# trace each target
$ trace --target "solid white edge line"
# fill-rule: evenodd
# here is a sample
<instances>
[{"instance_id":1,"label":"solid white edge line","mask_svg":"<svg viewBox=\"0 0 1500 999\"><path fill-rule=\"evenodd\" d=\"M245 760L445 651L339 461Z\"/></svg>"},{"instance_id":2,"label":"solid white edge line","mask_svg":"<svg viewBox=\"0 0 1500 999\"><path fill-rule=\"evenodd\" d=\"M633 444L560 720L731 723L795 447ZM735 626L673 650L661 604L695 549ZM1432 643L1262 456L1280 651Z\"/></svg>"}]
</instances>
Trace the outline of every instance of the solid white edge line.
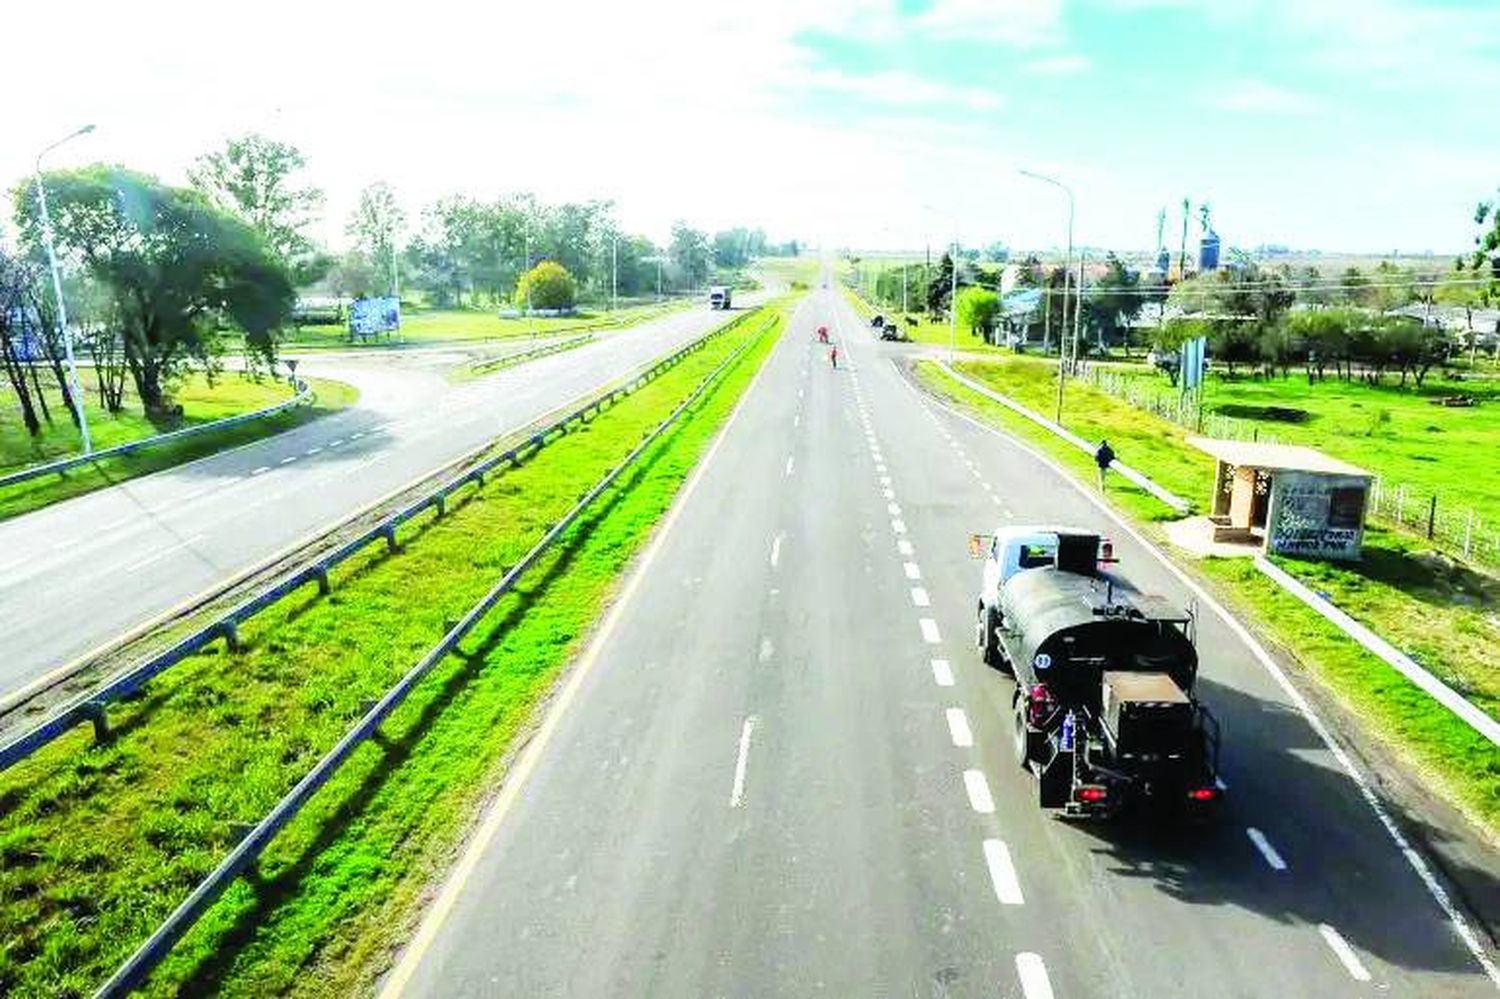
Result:
<instances>
[{"instance_id":1,"label":"solid white edge line","mask_svg":"<svg viewBox=\"0 0 1500 999\"><path fill-rule=\"evenodd\" d=\"M1054 999L1054 994L1042 959L1038 954L1027 952L1016 954L1015 963L1025 999Z\"/></svg>"},{"instance_id":2,"label":"solid white edge line","mask_svg":"<svg viewBox=\"0 0 1500 999\"><path fill-rule=\"evenodd\" d=\"M949 660L935 658L930 661L935 682L940 686L945 687L954 686L955 681Z\"/></svg>"},{"instance_id":3,"label":"solid white edge line","mask_svg":"<svg viewBox=\"0 0 1500 999\"><path fill-rule=\"evenodd\" d=\"M270 466L261 466L248 473L252 476L255 476L270 471Z\"/></svg>"},{"instance_id":4,"label":"solid white edge line","mask_svg":"<svg viewBox=\"0 0 1500 999\"><path fill-rule=\"evenodd\" d=\"M919 620L919 624L924 640L930 644L937 644L941 642L941 638L936 621L932 618L924 617Z\"/></svg>"},{"instance_id":5,"label":"solid white edge line","mask_svg":"<svg viewBox=\"0 0 1500 999\"><path fill-rule=\"evenodd\" d=\"M1246 832L1247 836L1271 868L1277 871L1287 871L1288 866L1277 850L1273 847L1267 838L1257 827L1247 827Z\"/></svg>"},{"instance_id":6,"label":"solid white edge line","mask_svg":"<svg viewBox=\"0 0 1500 999\"><path fill-rule=\"evenodd\" d=\"M986 779L982 771L975 769L966 769L962 775L970 804L973 810L982 814L992 814L995 810L994 802Z\"/></svg>"},{"instance_id":7,"label":"solid white edge line","mask_svg":"<svg viewBox=\"0 0 1500 999\"><path fill-rule=\"evenodd\" d=\"M1451 924L1454 931L1493 984L1500 990L1500 967L1491 961L1476 935L1426 861L1408 841L1359 769L1282 669L1253 635L1216 600L1112 509L1046 455L1004 431L976 419L936 399L931 399L930 404L941 408L954 417L995 436L1028 453L1051 469L1119 526L1170 572L1222 621L1251 652L1272 677L1356 787L1358 792ZM897 370L899 379L923 405L929 405L929 399Z\"/></svg>"},{"instance_id":8,"label":"solid white edge line","mask_svg":"<svg viewBox=\"0 0 1500 999\"><path fill-rule=\"evenodd\" d=\"M974 738L965 713L962 708L954 707L945 709L945 716L952 742L957 748L968 748L974 746Z\"/></svg>"},{"instance_id":9,"label":"solid white edge line","mask_svg":"<svg viewBox=\"0 0 1500 999\"><path fill-rule=\"evenodd\" d=\"M1371 974L1351 947L1332 925L1321 922L1318 927L1320 934L1351 977L1358 981L1367 982L1372 979Z\"/></svg>"},{"instance_id":10,"label":"solid white edge line","mask_svg":"<svg viewBox=\"0 0 1500 999\"><path fill-rule=\"evenodd\" d=\"M502 781L502 785L421 922L417 930L379 990L379 999L394 999L400 995L436 936L549 744L562 719L625 614L648 571L676 523L769 366L769 353L715 438L673 502L587 648L569 672L540 725Z\"/></svg>"},{"instance_id":11,"label":"solid white edge line","mask_svg":"<svg viewBox=\"0 0 1500 999\"><path fill-rule=\"evenodd\" d=\"M1023 905L1024 900L1015 869L1008 849L1005 843L997 839L984 839L983 850L987 866L997 898L1004 905Z\"/></svg>"},{"instance_id":12,"label":"solid white edge line","mask_svg":"<svg viewBox=\"0 0 1500 999\"><path fill-rule=\"evenodd\" d=\"M743 802L750 740L757 718L752 715L747 717L743 723L738 745L738 750L729 804L731 808L739 808Z\"/></svg>"}]
</instances>

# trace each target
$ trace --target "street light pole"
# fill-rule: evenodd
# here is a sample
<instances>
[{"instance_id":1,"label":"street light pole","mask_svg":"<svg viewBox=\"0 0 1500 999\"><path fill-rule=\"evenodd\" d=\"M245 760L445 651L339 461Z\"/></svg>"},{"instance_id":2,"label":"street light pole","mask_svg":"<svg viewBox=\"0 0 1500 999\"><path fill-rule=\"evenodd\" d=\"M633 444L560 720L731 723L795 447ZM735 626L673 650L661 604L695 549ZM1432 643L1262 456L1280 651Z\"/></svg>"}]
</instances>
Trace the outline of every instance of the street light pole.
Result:
<instances>
[{"instance_id":1,"label":"street light pole","mask_svg":"<svg viewBox=\"0 0 1500 999\"><path fill-rule=\"evenodd\" d=\"M36 157L34 171L43 237L49 263L55 299L57 330L63 342L69 382L68 393L79 428L84 454L90 454L92 449L81 386L78 377L71 335L68 329L65 304L45 189L42 177L42 159L49 152L75 137L92 132L95 126L89 123L42 150Z\"/></svg>"},{"instance_id":2,"label":"street light pole","mask_svg":"<svg viewBox=\"0 0 1500 999\"><path fill-rule=\"evenodd\" d=\"M612 238L612 279L611 312L617 311L618 265L618 237L615 233Z\"/></svg>"},{"instance_id":3,"label":"street light pole","mask_svg":"<svg viewBox=\"0 0 1500 999\"><path fill-rule=\"evenodd\" d=\"M1021 169L1020 174L1050 184L1063 190L1068 199L1067 247L1065 259L1063 311L1059 325L1058 391L1055 422L1061 425L1064 394L1064 382L1066 375L1066 361L1067 299L1073 249L1074 215L1074 196L1071 188L1060 180L1027 170ZM1075 302L1075 342L1077 335L1078 314L1082 302Z\"/></svg>"}]
</instances>

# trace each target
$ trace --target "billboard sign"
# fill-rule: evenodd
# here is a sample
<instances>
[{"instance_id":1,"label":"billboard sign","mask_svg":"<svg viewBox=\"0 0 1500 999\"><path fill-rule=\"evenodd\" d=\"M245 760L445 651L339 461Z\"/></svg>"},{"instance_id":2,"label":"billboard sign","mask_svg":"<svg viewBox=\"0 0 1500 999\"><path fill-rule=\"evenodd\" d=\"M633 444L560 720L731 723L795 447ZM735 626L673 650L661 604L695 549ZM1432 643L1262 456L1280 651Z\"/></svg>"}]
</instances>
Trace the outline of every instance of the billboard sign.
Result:
<instances>
[{"instance_id":1,"label":"billboard sign","mask_svg":"<svg viewBox=\"0 0 1500 999\"><path fill-rule=\"evenodd\" d=\"M365 337L396 331L400 326L400 306L399 299L395 297L373 297L356 299L351 304L349 314L349 329L352 336Z\"/></svg>"}]
</instances>

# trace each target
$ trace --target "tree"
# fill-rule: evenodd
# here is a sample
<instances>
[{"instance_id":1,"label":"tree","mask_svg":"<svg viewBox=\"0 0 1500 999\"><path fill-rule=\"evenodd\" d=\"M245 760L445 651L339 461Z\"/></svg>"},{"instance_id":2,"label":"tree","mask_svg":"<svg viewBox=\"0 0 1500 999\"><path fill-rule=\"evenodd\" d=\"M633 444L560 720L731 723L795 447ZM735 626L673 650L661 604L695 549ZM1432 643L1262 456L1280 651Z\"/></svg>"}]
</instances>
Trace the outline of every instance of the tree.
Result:
<instances>
[{"instance_id":1,"label":"tree","mask_svg":"<svg viewBox=\"0 0 1500 999\"><path fill-rule=\"evenodd\" d=\"M673 223L668 253L673 264L691 288L707 280L710 249L708 238L702 231L690 227L683 222Z\"/></svg>"},{"instance_id":2,"label":"tree","mask_svg":"<svg viewBox=\"0 0 1500 999\"><path fill-rule=\"evenodd\" d=\"M269 249L289 265L312 252L312 244L303 233L325 201L321 189L297 184L294 175L306 167L305 157L295 147L254 133L228 141L223 150L202 155L189 172L190 181L219 207L234 213L258 231Z\"/></svg>"},{"instance_id":3,"label":"tree","mask_svg":"<svg viewBox=\"0 0 1500 999\"><path fill-rule=\"evenodd\" d=\"M577 294L577 283L572 274L555 261L543 261L522 275L517 287L515 299L518 305L527 305L539 309L569 309L575 305Z\"/></svg>"},{"instance_id":4,"label":"tree","mask_svg":"<svg viewBox=\"0 0 1500 999\"><path fill-rule=\"evenodd\" d=\"M987 340L1000 313L1000 299L996 293L984 288L971 286L961 289L957 301L957 322L969 330L971 334Z\"/></svg>"},{"instance_id":5,"label":"tree","mask_svg":"<svg viewBox=\"0 0 1500 999\"><path fill-rule=\"evenodd\" d=\"M954 280L954 261L950 254L944 253L939 262L936 272L929 280L924 296L928 313L935 316L945 312L948 308Z\"/></svg>"},{"instance_id":6,"label":"tree","mask_svg":"<svg viewBox=\"0 0 1500 999\"><path fill-rule=\"evenodd\" d=\"M346 233L355 240L357 245L376 266L389 268L388 294L396 294L396 267L395 260L396 244L405 227L405 215L389 186L384 182L378 182L365 188L361 193L359 203L346 226Z\"/></svg>"},{"instance_id":7,"label":"tree","mask_svg":"<svg viewBox=\"0 0 1500 999\"><path fill-rule=\"evenodd\" d=\"M32 303L36 282L36 272L24 261L8 254L0 247L0 364L14 393L28 434L34 438L41 434L41 425L32 391L26 380L34 339L35 315Z\"/></svg>"},{"instance_id":8,"label":"tree","mask_svg":"<svg viewBox=\"0 0 1500 999\"><path fill-rule=\"evenodd\" d=\"M1490 291L1500 291L1500 201L1491 201L1478 203L1472 219L1479 230L1474 239L1475 248L1470 257L1470 268L1481 276L1487 276L1491 279Z\"/></svg>"},{"instance_id":9,"label":"tree","mask_svg":"<svg viewBox=\"0 0 1500 999\"><path fill-rule=\"evenodd\" d=\"M191 362L209 366L218 355L221 325L233 325L243 332L246 348L269 361L274 358L274 334L291 314L294 296L286 268L251 226L215 206L198 191L164 185L153 177L102 164L76 170L51 172L44 176L60 249L109 290L114 320L120 325L125 360L148 416L157 419L171 414L163 383ZM39 235L33 200L26 189L16 191L16 217L24 239L36 247Z\"/></svg>"},{"instance_id":10,"label":"tree","mask_svg":"<svg viewBox=\"0 0 1500 999\"><path fill-rule=\"evenodd\" d=\"M1122 330L1127 330L1141 310L1142 300L1136 293L1139 282L1139 276L1127 270L1121 260L1112 252L1107 255L1105 273L1083 292L1084 319L1097 330L1099 347L1103 349L1107 344L1124 341Z\"/></svg>"}]
</instances>

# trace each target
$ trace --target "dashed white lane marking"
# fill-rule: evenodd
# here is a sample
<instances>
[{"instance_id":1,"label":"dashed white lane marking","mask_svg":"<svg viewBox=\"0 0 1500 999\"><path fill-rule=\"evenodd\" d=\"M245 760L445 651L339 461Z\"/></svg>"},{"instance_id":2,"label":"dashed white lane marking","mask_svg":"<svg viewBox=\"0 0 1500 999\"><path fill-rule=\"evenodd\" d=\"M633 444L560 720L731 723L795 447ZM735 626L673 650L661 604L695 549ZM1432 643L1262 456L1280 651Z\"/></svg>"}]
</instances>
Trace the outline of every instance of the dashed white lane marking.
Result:
<instances>
[{"instance_id":1,"label":"dashed white lane marking","mask_svg":"<svg viewBox=\"0 0 1500 999\"><path fill-rule=\"evenodd\" d=\"M1054 994L1042 958L1035 953L1023 952L1016 955L1016 967L1025 999L1054 999Z\"/></svg>"},{"instance_id":2,"label":"dashed white lane marking","mask_svg":"<svg viewBox=\"0 0 1500 999\"><path fill-rule=\"evenodd\" d=\"M944 659L931 659L931 665L935 681L939 686L946 687L954 686L954 678L949 660Z\"/></svg>"},{"instance_id":3,"label":"dashed white lane marking","mask_svg":"<svg viewBox=\"0 0 1500 999\"><path fill-rule=\"evenodd\" d=\"M923 618L918 621L925 641L930 644L939 644L941 640L937 624L933 618Z\"/></svg>"},{"instance_id":4,"label":"dashed white lane marking","mask_svg":"<svg viewBox=\"0 0 1500 999\"><path fill-rule=\"evenodd\" d=\"M889 500L893 500L895 495L894 490L885 487L882 491L883 497Z\"/></svg>"},{"instance_id":5,"label":"dashed white lane marking","mask_svg":"<svg viewBox=\"0 0 1500 999\"><path fill-rule=\"evenodd\" d=\"M1022 905L1024 900L1014 866L1006 844L997 839L985 839L983 843L983 851L997 898L1004 905Z\"/></svg>"},{"instance_id":6,"label":"dashed white lane marking","mask_svg":"<svg viewBox=\"0 0 1500 999\"><path fill-rule=\"evenodd\" d=\"M947 708L945 714L951 740L956 747L963 748L973 747L974 743L973 735L965 713L962 708Z\"/></svg>"},{"instance_id":7,"label":"dashed white lane marking","mask_svg":"<svg viewBox=\"0 0 1500 999\"><path fill-rule=\"evenodd\" d=\"M901 516L901 509L899 505L893 502L887 504L888 513L893 516Z\"/></svg>"},{"instance_id":8,"label":"dashed white lane marking","mask_svg":"<svg viewBox=\"0 0 1500 999\"><path fill-rule=\"evenodd\" d=\"M757 717L752 715L745 719L740 736L732 790L730 798L730 807L737 808L743 803L750 740Z\"/></svg>"},{"instance_id":9,"label":"dashed white lane marking","mask_svg":"<svg viewBox=\"0 0 1500 999\"><path fill-rule=\"evenodd\" d=\"M892 479L888 476L882 476L878 479L881 485L888 488L892 486Z\"/></svg>"},{"instance_id":10,"label":"dashed white lane marking","mask_svg":"<svg viewBox=\"0 0 1500 999\"><path fill-rule=\"evenodd\" d=\"M984 814L994 813L995 808L988 784L983 772L977 769L968 769L963 772L964 783L971 807L977 812Z\"/></svg>"},{"instance_id":11,"label":"dashed white lane marking","mask_svg":"<svg viewBox=\"0 0 1500 999\"><path fill-rule=\"evenodd\" d=\"M336 439L329 442L328 447L338 447L342 445L344 439Z\"/></svg>"},{"instance_id":12,"label":"dashed white lane marking","mask_svg":"<svg viewBox=\"0 0 1500 999\"><path fill-rule=\"evenodd\" d=\"M894 533L903 534L907 532L907 528L903 520L899 519L891 519L891 526Z\"/></svg>"},{"instance_id":13,"label":"dashed white lane marking","mask_svg":"<svg viewBox=\"0 0 1500 999\"><path fill-rule=\"evenodd\" d=\"M772 641L767 637L762 637L760 644L758 655L759 662L764 663L768 661L774 653L774 647Z\"/></svg>"},{"instance_id":14,"label":"dashed white lane marking","mask_svg":"<svg viewBox=\"0 0 1500 999\"><path fill-rule=\"evenodd\" d=\"M800 414L794 414L794 429L800 425Z\"/></svg>"},{"instance_id":15,"label":"dashed white lane marking","mask_svg":"<svg viewBox=\"0 0 1500 999\"><path fill-rule=\"evenodd\" d=\"M793 473L794 463L794 456L788 456L785 467L785 475L789 476Z\"/></svg>"},{"instance_id":16,"label":"dashed white lane marking","mask_svg":"<svg viewBox=\"0 0 1500 999\"><path fill-rule=\"evenodd\" d=\"M881 462L877 462L876 467L876 471L879 473L885 473L887 470L886 466Z\"/></svg>"},{"instance_id":17,"label":"dashed white lane marking","mask_svg":"<svg viewBox=\"0 0 1500 999\"><path fill-rule=\"evenodd\" d=\"M313 447L306 450L305 455L310 456L318 454L322 451L322 447Z\"/></svg>"},{"instance_id":18,"label":"dashed white lane marking","mask_svg":"<svg viewBox=\"0 0 1500 999\"><path fill-rule=\"evenodd\" d=\"M1287 870L1288 866L1285 861L1272 845L1264 834L1258 828L1250 827L1246 829L1247 836L1261 854L1267 863L1273 870L1282 871Z\"/></svg>"},{"instance_id":19,"label":"dashed white lane marking","mask_svg":"<svg viewBox=\"0 0 1500 999\"><path fill-rule=\"evenodd\" d=\"M192 491L185 495L178 498L176 503L188 503L212 491L213 486L208 486Z\"/></svg>"},{"instance_id":20,"label":"dashed white lane marking","mask_svg":"<svg viewBox=\"0 0 1500 999\"><path fill-rule=\"evenodd\" d=\"M78 544L84 540L84 535L81 534L55 542L52 546L54 551L66 549Z\"/></svg>"},{"instance_id":21,"label":"dashed white lane marking","mask_svg":"<svg viewBox=\"0 0 1500 999\"><path fill-rule=\"evenodd\" d=\"M769 558L770 565L773 569L778 568L783 538L783 533L778 533L773 540Z\"/></svg>"},{"instance_id":22,"label":"dashed white lane marking","mask_svg":"<svg viewBox=\"0 0 1500 999\"><path fill-rule=\"evenodd\" d=\"M910 541L905 539L901 539L897 541L897 548L899 553L905 556L910 556L914 554L914 548Z\"/></svg>"},{"instance_id":23,"label":"dashed white lane marking","mask_svg":"<svg viewBox=\"0 0 1500 999\"><path fill-rule=\"evenodd\" d=\"M262 474L270 470L270 466L261 466L254 469L249 474L253 476Z\"/></svg>"},{"instance_id":24,"label":"dashed white lane marking","mask_svg":"<svg viewBox=\"0 0 1500 999\"><path fill-rule=\"evenodd\" d=\"M917 580L921 578L921 571L919 565L914 562L908 561L903 563L903 567L906 577L911 580Z\"/></svg>"},{"instance_id":25,"label":"dashed white lane marking","mask_svg":"<svg viewBox=\"0 0 1500 999\"><path fill-rule=\"evenodd\" d=\"M803 389L799 387L798 392L798 399L803 398L804 393Z\"/></svg>"},{"instance_id":26,"label":"dashed white lane marking","mask_svg":"<svg viewBox=\"0 0 1500 999\"><path fill-rule=\"evenodd\" d=\"M1221 776L1216 776L1215 781L1215 786L1219 791L1223 792L1228 790L1228 786Z\"/></svg>"},{"instance_id":27,"label":"dashed white lane marking","mask_svg":"<svg viewBox=\"0 0 1500 999\"><path fill-rule=\"evenodd\" d=\"M143 568L156 562L182 549L190 546L204 539L206 535L198 534L161 550L145 558L124 567L122 571L129 572Z\"/></svg>"},{"instance_id":28,"label":"dashed white lane marking","mask_svg":"<svg viewBox=\"0 0 1500 999\"><path fill-rule=\"evenodd\" d=\"M284 465L289 464L297 460L298 456L294 455L293 456L289 456L280 460L279 464Z\"/></svg>"},{"instance_id":29,"label":"dashed white lane marking","mask_svg":"<svg viewBox=\"0 0 1500 999\"><path fill-rule=\"evenodd\" d=\"M911 588L911 598L915 606L920 607L927 607L931 606L930 596L924 588L919 586Z\"/></svg>"},{"instance_id":30,"label":"dashed white lane marking","mask_svg":"<svg viewBox=\"0 0 1500 999\"><path fill-rule=\"evenodd\" d=\"M1335 928L1328 924L1319 924L1320 934L1351 976L1358 981L1370 981L1372 976L1362 963L1357 955Z\"/></svg>"}]
</instances>

